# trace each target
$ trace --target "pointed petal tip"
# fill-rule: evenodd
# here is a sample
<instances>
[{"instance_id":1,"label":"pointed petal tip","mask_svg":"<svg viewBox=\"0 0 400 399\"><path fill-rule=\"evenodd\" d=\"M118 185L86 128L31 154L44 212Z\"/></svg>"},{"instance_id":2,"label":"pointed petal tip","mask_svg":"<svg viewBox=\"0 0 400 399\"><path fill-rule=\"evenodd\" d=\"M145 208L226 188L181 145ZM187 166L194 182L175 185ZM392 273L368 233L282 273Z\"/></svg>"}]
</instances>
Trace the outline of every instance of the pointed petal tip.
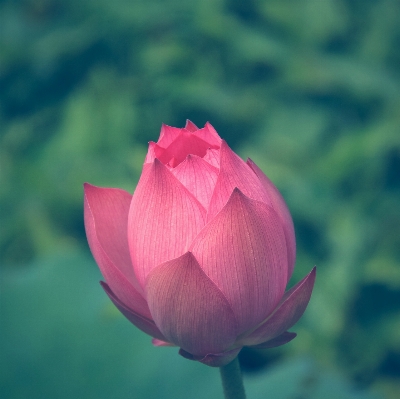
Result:
<instances>
[{"instance_id":1,"label":"pointed petal tip","mask_svg":"<svg viewBox=\"0 0 400 399\"><path fill-rule=\"evenodd\" d=\"M159 158L155 157L153 161L150 164L153 171L160 171L161 168L166 166L164 164Z\"/></svg>"},{"instance_id":2,"label":"pointed petal tip","mask_svg":"<svg viewBox=\"0 0 400 399\"><path fill-rule=\"evenodd\" d=\"M235 187L232 191L230 196L227 202L228 203L231 201L236 201L234 200L243 201L254 201L243 193L238 187Z\"/></svg>"},{"instance_id":3,"label":"pointed petal tip","mask_svg":"<svg viewBox=\"0 0 400 399\"><path fill-rule=\"evenodd\" d=\"M216 134L220 139L221 139L219 135L213 125L208 121L205 123L205 127L209 128L210 130L211 128L212 133Z\"/></svg>"},{"instance_id":4,"label":"pointed petal tip","mask_svg":"<svg viewBox=\"0 0 400 399\"><path fill-rule=\"evenodd\" d=\"M111 289L107 283L105 281L101 280L100 279L99 283L103 289L107 294L110 293L112 293L114 295Z\"/></svg>"},{"instance_id":5,"label":"pointed petal tip","mask_svg":"<svg viewBox=\"0 0 400 399\"><path fill-rule=\"evenodd\" d=\"M314 272L315 275L316 273L316 267L318 266L314 266L311 272L310 273Z\"/></svg>"},{"instance_id":6,"label":"pointed petal tip","mask_svg":"<svg viewBox=\"0 0 400 399\"><path fill-rule=\"evenodd\" d=\"M100 188L100 187L93 185L90 183L86 182L83 184L84 190L85 193L91 190L95 189Z\"/></svg>"},{"instance_id":7,"label":"pointed petal tip","mask_svg":"<svg viewBox=\"0 0 400 399\"><path fill-rule=\"evenodd\" d=\"M244 196L244 195L241 190L237 187L235 187L232 192L232 194L238 194Z\"/></svg>"},{"instance_id":8,"label":"pointed petal tip","mask_svg":"<svg viewBox=\"0 0 400 399\"><path fill-rule=\"evenodd\" d=\"M308 279L306 280L310 282L308 283L312 283L312 285L314 285L316 277L316 267L315 265L312 269L304 279Z\"/></svg>"},{"instance_id":9,"label":"pointed petal tip","mask_svg":"<svg viewBox=\"0 0 400 399\"><path fill-rule=\"evenodd\" d=\"M191 120L187 119L186 118L186 123L184 128L187 130L192 131L192 132L197 130L199 129Z\"/></svg>"}]
</instances>

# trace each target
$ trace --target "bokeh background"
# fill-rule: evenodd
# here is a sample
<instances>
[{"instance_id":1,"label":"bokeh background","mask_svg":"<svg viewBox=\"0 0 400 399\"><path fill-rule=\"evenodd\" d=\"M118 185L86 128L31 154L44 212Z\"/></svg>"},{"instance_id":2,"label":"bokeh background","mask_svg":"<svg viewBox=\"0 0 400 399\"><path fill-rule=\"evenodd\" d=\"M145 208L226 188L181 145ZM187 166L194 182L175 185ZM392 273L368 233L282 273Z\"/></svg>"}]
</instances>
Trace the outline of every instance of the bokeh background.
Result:
<instances>
[{"instance_id":1,"label":"bokeh background","mask_svg":"<svg viewBox=\"0 0 400 399\"><path fill-rule=\"evenodd\" d=\"M1 0L0 5L0 248L1 260L0 397L5 399L82 398L88 399L163 398L221 398L218 370L179 357L176 348L153 348L148 337L129 324L112 305L99 286L100 275L86 244L82 212L82 184L86 181L100 186L121 187L132 193L138 180L148 141L157 139L162 123L182 127L188 118L201 127L208 120L243 158L251 157L279 187L291 209L297 233L298 259L292 285L317 264L319 273L311 302L303 319L292 330L299 334L291 344L272 350L242 350L240 357L249 398L307 399L320 398L397 398L400 391L400 4L398 0L95 0Z\"/></svg>"}]
</instances>

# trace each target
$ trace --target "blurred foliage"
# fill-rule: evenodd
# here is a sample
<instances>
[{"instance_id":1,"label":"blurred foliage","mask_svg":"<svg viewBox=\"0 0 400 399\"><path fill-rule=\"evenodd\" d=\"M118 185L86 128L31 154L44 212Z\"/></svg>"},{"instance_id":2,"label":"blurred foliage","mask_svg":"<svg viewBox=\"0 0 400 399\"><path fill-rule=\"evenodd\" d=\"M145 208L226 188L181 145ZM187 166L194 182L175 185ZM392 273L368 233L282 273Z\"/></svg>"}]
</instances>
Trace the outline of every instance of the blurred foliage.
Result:
<instances>
[{"instance_id":1,"label":"blurred foliage","mask_svg":"<svg viewBox=\"0 0 400 399\"><path fill-rule=\"evenodd\" d=\"M298 281L315 263L318 267L317 283L308 312L294 329L300 336L285 348L267 351L243 350L240 363L248 374L280 366L290 374L298 366L298 375L322 366L329 374L310 378L333 386L345 376L351 384L396 398L400 389L400 4L398 0L0 0L0 255L2 269L2 360L4 351L9 365L3 374L5 398L35 397L32 391L46 392L49 397L64 397L54 390L65 389L65 396L127 397L127 379L139 364L141 369L146 356L160 359L160 368L146 368L137 397L158 397L150 380L182 361L169 349L136 344L145 338L121 318L107 318L108 302L97 287L95 278L83 280L95 267L88 260L75 263L82 266L82 276L69 272L75 261L47 265L49 277L41 279L41 260L63 258L66 253L88 251L82 221L82 182L124 188L133 191L141 170L148 140L156 140L162 122L181 127L187 118L202 126L208 120L243 158L251 156L283 192L297 227L298 259L293 282ZM204 365L177 366L176 373L194 372L215 379ZM66 285L61 308L58 289L52 289L53 280L61 277ZM121 341L131 345L129 355L143 350L137 363L127 356ZM77 392L69 395L62 374L72 378ZM48 391L38 385L45 384L48 371L54 384ZM114 365L120 362L128 369L119 376ZM120 383L120 396L106 391ZM29 331L41 328L31 341ZM311 356L318 366L301 359ZM93 375L82 375L94 367ZM88 305L83 298L93 295Z\"/></svg>"}]
</instances>

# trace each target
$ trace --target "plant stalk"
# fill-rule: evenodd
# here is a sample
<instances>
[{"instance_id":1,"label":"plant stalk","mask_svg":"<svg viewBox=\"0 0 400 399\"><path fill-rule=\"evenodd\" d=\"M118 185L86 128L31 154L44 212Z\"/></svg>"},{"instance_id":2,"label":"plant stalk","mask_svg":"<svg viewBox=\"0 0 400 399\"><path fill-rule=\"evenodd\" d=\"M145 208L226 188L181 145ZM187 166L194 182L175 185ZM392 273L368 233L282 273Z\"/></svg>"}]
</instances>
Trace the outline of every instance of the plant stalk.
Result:
<instances>
[{"instance_id":1,"label":"plant stalk","mask_svg":"<svg viewBox=\"0 0 400 399\"><path fill-rule=\"evenodd\" d=\"M224 366L220 367L220 371L222 382L225 399L246 399L242 376L239 363L238 356L232 362Z\"/></svg>"}]
</instances>

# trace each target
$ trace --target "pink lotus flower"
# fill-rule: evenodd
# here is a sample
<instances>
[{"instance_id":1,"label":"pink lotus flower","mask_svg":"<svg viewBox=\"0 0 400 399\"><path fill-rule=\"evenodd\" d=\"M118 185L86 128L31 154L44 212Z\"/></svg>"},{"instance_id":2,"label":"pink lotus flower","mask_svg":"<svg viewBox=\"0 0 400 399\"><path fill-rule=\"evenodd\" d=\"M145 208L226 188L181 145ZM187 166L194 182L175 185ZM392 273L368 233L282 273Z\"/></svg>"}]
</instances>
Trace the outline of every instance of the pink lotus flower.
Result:
<instances>
[{"instance_id":1,"label":"pink lotus flower","mask_svg":"<svg viewBox=\"0 0 400 399\"><path fill-rule=\"evenodd\" d=\"M85 183L85 228L92 253L107 283L102 283L104 289L117 308L137 327L154 338L154 345L179 345L181 356L213 366L225 365L235 358L243 346L266 348L282 345L293 339L297 334L286 331L302 316L309 301L315 280L315 268L301 281L285 293L285 288L292 274L295 261L295 235L291 216L283 199L274 185L250 159L246 163L229 148L209 123L200 130L190 120L183 129L163 125L158 142L150 144L138 185L133 195L120 189L96 187Z\"/></svg>"}]
</instances>

